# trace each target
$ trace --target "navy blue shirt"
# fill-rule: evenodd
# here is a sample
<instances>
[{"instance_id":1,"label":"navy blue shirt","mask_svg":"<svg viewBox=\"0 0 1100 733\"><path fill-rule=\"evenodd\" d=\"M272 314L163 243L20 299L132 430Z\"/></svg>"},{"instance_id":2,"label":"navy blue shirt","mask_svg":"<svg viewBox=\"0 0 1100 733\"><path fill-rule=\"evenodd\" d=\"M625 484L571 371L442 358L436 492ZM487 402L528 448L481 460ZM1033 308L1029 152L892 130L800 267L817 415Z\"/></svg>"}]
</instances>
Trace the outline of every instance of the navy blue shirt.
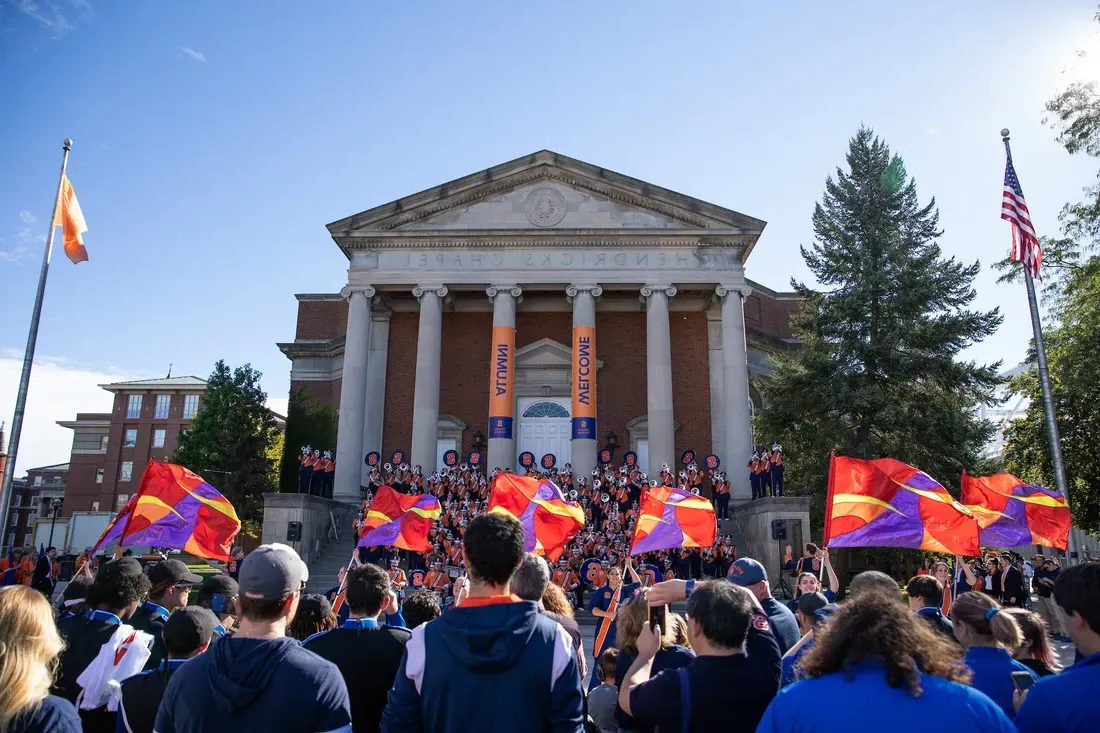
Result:
<instances>
[{"instance_id":1,"label":"navy blue shirt","mask_svg":"<svg viewBox=\"0 0 1100 733\"><path fill-rule=\"evenodd\" d=\"M8 733L82 733L81 720L74 705L60 696L48 695L36 709L16 716L9 724Z\"/></svg>"},{"instance_id":2,"label":"navy blue shirt","mask_svg":"<svg viewBox=\"0 0 1100 733\"><path fill-rule=\"evenodd\" d=\"M1100 688L1100 652L1089 656L1057 675L1043 678L1031 688L1015 719L1016 725L1021 733L1084 733L1097 730L1097 713L1096 696Z\"/></svg>"},{"instance_id":3,"label":"navy blue shirt","mask_svg":"<svg viewBox=\"0 0 1100 733\"><path fill-rule=\"evenodd\" d=\"M652 674L649 680L635 687L630 693L630 705L636 724L656 727L663 733L697 731L708 733L715 731L733 733L754 731L764 711L779 688L780 660L778 644L765 617L754 613L753 624L749 627L745 653L728 656L699 656L685 667ZM686 705L683 684L686 677L688 687ZM687 716L687 731L683 729Z\"/></svg>"},{"instance_id":4,"label":"navy blue shirt","mask_svg":"<svg viewBox=\"0 0 1100 733\"><path fill-rule=\"evenodd\" d=\"M296 640L290 638L256 639L227 636L212 645L208 651L190 660L174 673L164 693L155 726L157 733L239 733L243 731L282 730L306 733L351 732L350 701L345 683L337 666L302 648Z\"/></svg>"},{"instance_id":5,"label":"navy blue shirt","mask_svg":"<svg viewBox=\"0 0 1100 733\"><path fill-rule=\"evenodd\" d=\"M652 665L650 674L651 678L666 670L675 670L690 664L695 657L694 652L684 647L677 645L671 645L667 648L659 650L655 656ZM627 672L638 656L621 651L618 656L615 680L616 686L621 686ZM617 704L615 716L621 729L644 731L652 730L652 726L640 725ZM643 631L648 631L648 627L643 627Z\"/></svg>"},{"instance_id":6,"label":"navy blue shirt","mask_svg":"<svg viewBox=\"0 0 1100 733\"><path fill-rule=\"evenodd\" d=\"M988 647L974 646L967 650L964 659L965 663L974 673L970 685L984 693L1000 706L1004 713L1011 718L1015 713L1013 702L1014 685L1011 680L1011 672L1026 672L1037 679L1037 675L1028 668L1012 658L1008 651L1000 647Z\"/></svg>"},{"instance_id":7,"label":"navy blue shirt","mask_svg":"<svg viewBox=\"0 0 1100 733\"><path fill-rule=\"evenodd\" d=\"M800 640L802 636L793 613L784 605L770 596L761 601L761 606L768 617L775 637L778 642L782 654L784 654Z\"/></svg>"},{"instance_id":8,"label":"navy blue shirt","mask_svg":"<svg viewBox=\"0 0 1100 733\"><path fill-rule=\"evenodd\" d=\"M1012 722L997 705L982 693L966 685L927 675L921 674L922 694L917 698L902 687L892 687L888 684L884 667L878 662L865 662L846 672L839 672L797 682L780 690L765 712L755 733L917 733L1016 733Z\"/></svg>"}]
</instances>

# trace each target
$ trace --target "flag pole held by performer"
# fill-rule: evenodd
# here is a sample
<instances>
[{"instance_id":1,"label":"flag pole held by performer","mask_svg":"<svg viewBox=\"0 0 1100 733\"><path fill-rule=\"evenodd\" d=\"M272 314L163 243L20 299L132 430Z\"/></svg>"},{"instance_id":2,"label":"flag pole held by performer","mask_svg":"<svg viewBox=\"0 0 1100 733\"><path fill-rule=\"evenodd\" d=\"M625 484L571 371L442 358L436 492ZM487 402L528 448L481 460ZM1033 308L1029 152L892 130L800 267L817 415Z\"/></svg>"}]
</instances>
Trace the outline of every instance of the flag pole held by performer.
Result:
<instances>
[{"instance_id":1,"label":"flag pole held by performer","mask_svg":"<svg viewBox=\"0 0 1100 733\"><path fill-rule=\"evenodd\" d=\"M1042 396L1043 407L1056 486L1069 507L1069 497L1051 388L1041 324L1033 278L1038 276L1042 258L1040 243L1033 227L1018 178L1014 169L1010 145L1010 131L1005 128L1000 131L1006 154L1006 170L1002 201L1001 218L1012 223L1013 240L1012 259L1022 262L1033 331ZM1069 539L1069 562L1074 565L1078 558L1078 548L1071 528Z\"/></svg>"}]
</instances>

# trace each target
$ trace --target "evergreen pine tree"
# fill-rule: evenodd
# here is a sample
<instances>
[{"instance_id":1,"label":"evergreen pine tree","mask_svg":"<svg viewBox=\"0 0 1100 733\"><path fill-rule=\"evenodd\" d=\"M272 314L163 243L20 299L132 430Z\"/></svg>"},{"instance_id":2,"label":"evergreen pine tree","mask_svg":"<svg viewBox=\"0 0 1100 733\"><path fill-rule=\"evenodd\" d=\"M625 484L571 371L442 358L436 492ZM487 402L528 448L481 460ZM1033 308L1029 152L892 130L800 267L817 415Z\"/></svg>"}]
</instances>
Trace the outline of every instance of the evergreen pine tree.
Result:
<instances>
[{"instance_id":1,"label":"evergreen pine tree","mask_svg":"<svg viewBox=\"0 0 1100 733\"><path fill-rule=\"evenodd\" d=\"M936 241L941 235L934 199L923 207L918 200L915 181L907 176L902 160L868 129L862 127L850 142L846 171L838 168L813 214L816 241L801 254L821 285L817 292L793 280L792 285L806 302L792 324L802 347L776 358L772 376L763 382L764 404L755 424L759 442L781 441L786 455L791 493L814 495L814 517L820 519L826 493L829 452L861 458L892 457L920 468L946 485L957 487L962 469L981 470L979 452L995 430L992 424L978 419L972 410L980 403L993 404L999 364L981 365L958 359L960 351L992 334L1003 320L998 311L981 312L969 308L975 296L972 284L981 267L943 256Z\"/></svg>"},{"instance_id":2,"label":"evergreen pine tree","mask_svg":"<svg viewBox=\"0 0 1100 733\"><path fill-rule=\"evenodd\" d=\"M180 464L200 475L230 500L242 520L262 518L263 504L262 493L275 491L275 465L267 453L277 441L278 431L274 418L266 406L266 394L259 385L261 374L246 364L231 371L224 361L218 360L208 381L206 393L194 418L186 432L182 434L172 462Z\"/></svg>"},{"instance_id":3,"label":"evergreen pine tree","mask_svg":"<svg viewBox=\"0 0 1100 733\"><path fill-rule=\"evenodd\" d=\"M320 450L330 450L335 458L338 418L336 412L331 404L320 404L303 388L299 387L291 394L288 405L286 438L281 457L279 481L279 490L285 493L296 493L298 486L299 459L302 447L307 445Z\"/></svg>"}]
</instances>

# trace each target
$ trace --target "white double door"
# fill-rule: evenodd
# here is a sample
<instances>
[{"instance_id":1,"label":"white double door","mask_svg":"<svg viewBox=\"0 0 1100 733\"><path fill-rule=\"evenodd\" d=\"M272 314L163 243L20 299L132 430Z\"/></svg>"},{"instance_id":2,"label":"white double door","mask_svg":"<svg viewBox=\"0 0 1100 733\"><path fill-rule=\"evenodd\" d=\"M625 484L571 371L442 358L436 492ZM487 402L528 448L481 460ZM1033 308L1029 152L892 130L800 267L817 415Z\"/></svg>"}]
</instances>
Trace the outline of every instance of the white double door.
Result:
<instances>
[{"instance_id":1,"label":"white double door","mask_svg":"<svg viewBox=\"0 0 1100 733\"><path fill-rule=\"evenodd\" d=\"M555 456L559 467L571 461L571 433L570 402L563 398L520 398L517 411L520 416L517 435L517 467L519 454L528 451L534 455L536 462L540 462L543 456L549 453Z\"/></svg>"}]
</instances>

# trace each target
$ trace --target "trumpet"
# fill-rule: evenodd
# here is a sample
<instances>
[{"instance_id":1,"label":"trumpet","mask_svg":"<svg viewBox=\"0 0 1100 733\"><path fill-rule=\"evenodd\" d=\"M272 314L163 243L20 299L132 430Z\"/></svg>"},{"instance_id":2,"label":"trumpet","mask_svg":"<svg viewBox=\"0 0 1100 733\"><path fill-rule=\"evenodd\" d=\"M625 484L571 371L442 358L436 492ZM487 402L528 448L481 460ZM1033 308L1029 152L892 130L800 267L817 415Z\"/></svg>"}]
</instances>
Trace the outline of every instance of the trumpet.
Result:
<instances>
[{"instance_id":1,"label":"trumpet","mask_svg":"<svg viewBox=\"0 0 1100 733\"><path fill-rule=\"evenodd\" d=\"M697 496L700 495L700 491L698 487L693 487L690 493Z\"/></svg>"},{"instance_id":2,"label":"trumpet","mask_svg":"<svg viewBox=\"0 0 1100 733\"><path fill-rule=\"evenodd\" d=\"M569 497L570 499L575 501L578 497L579 496L578 491L574 489L569 492Z\"/></svg>"},{"instance_id":3,"label":"trumpet","mask_svg":"<svg viewBox=\"0 0 1100 733\"><path fill-rule=\"evenodd\" d=\"M610 499L610 497L608 493L605 492L601 494L600 499L601 503L607 503Z\"/></svg>"},{"instance_id":4,"label":"trumpet","mask_svg":"<svg viewBox=\"0 0 1100 733\"><path fill-rule=\"evenodd\" d=\"M385 463L383 469L387 472L391 472L392 470L392 464L388 462L386 463Z\"/></svg>"}]
</instances>

